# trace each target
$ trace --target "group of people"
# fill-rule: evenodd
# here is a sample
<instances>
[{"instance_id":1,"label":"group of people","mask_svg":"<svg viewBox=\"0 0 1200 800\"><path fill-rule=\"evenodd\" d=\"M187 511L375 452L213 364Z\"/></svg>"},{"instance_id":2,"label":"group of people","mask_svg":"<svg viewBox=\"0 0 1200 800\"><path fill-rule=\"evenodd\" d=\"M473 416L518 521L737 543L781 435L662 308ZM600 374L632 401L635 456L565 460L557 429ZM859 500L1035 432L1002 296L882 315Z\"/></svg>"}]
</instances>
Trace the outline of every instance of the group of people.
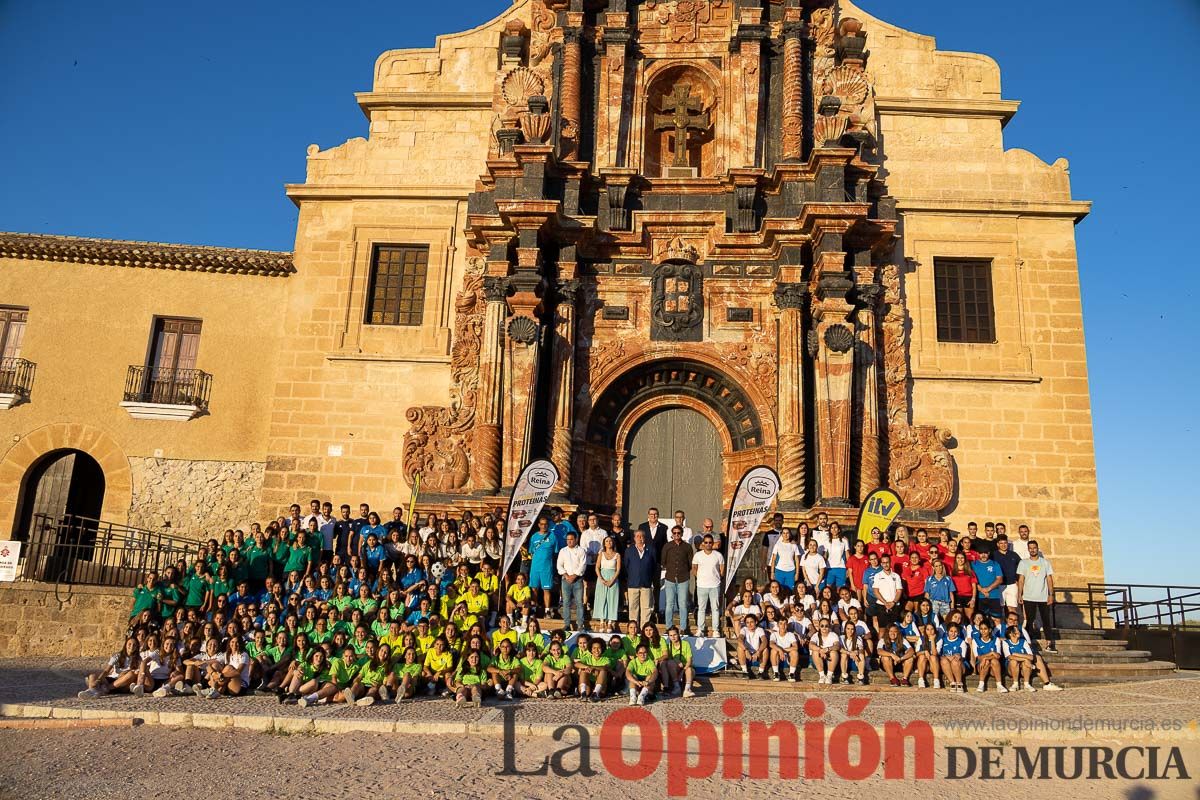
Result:
<instances>
[{"instance_id":1,"label":"group of people","mask_svg":"<svg viewBox=\"0 0 1200 800\"><path fill-rule=\"evenodd\" d=\"M853 543L823 514L791 531L778 513L761 539L760 556L728 604L723 538L708 518L694 531L680 510L669 525L651 508L644 523L627 530L617 514L605 530L594 512L568 518L557 508L539 518L511 568L503 572L502 512L454 519L430 514L409 526L400 507L386 524L364 504L355 518L346 504L335 520L331 504L313 500L306 516L298 505L263 529L257 523L202 544L196 557L151 574L134 591L130 629L121 650L88 679L82 698L117 692L161 697L192 693L210 699L258 692L304 706L332 703L368 705L431 694L478 706L486 693L498 699L576 696L592 702L625 691L631 704L693 692L695 668L689 635L729 636L744 675L795 681L810 663L823 685L881 670L892 683L962 689L970 673L1006 692L1005 678L1031 691L1034 670L1047 690L1055 688L1038 647L1037 620L1050 636L1054 573L1023 525L1011 543L1001 523L956 539L902 526ZM541 621L559 615L560 628L543 632Z\"/></svg>"}]
</instances>

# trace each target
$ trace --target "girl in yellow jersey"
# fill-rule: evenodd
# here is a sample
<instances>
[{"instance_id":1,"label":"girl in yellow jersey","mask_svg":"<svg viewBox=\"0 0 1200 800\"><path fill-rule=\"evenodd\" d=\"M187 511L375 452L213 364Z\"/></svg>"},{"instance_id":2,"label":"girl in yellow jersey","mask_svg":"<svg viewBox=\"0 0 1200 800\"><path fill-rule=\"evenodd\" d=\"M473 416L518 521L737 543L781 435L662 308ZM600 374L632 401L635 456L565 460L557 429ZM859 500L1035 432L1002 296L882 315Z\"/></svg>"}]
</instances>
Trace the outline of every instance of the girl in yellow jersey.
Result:
<instances>
[{"instance_id":1,"label":"girl in yellow jersey","mask_svg":"<svg viewBox=\"0 0 1200 800\"><path fill-rule=\"evenodd\" d=\"M493 653L498 652L501 641L510 641L515 648L519 643L519 636L516 631L512 630L510 626L510 621L507 615L499 618L498 623L499 627L491 633L491 648Z\"/></svg>"},{"instance_id":2,"label":"girl in yellow jersey","mask_svg":"<svg viewBox=\"0 0 1200 800\"><path fill-rule=\"evenodd\" d=\"M528 584L528 579L526 575L522 573L518 573L516 577L516 582L507 589L506 613L512 615L521 607L529 605L532 597L532 590Z\"/></svg>"},{"instance_id":3,"label":"girl in yellow jersey","mask_svg":"<svg viewBox=\"0 0 1200 800\"><path fill-rule=\"evenodd\" d=\"M481 707L483 690L487 681L488 673L482 665L480 652L474 651L467 653L451 681L455 691L455 703L457 708L461 708L468 701L477 707Z\"/></svg>"},{"instance_id":4,"label":"girl in yellow jersey","mask_svg":"<svg viewBox=\"0 0 1200 800\"><path fill-rule=\"evenodd\" d=\"M691 645L682 638L680 630L677 626L673 626L667 630L667 650L668 658L663 662L673 688L672 693L680 693L684 697L695 697L692 687L695 673L693 663L693 651Z\"/></svg>"},{"instance_id":5,"label":"girl in yellow jersey","mask_svg":"<svg viewBox=\"0 0 1200 800\"><path fill-rule=\"evenodd\" d=\"M412 646L406 646L400 660L393 668L389 683L390 688L395 694L397 701L404 699L410 699L415 695L416 689L421 680L422 674L422 665L418 657L416 648Z\"/></svg>"},{"instance_id":6,"label":"girl in yellow jersey","mask_svg":"<svg viewBox=\"0 0 1200 800\"><path fill-rule=\"evenodd\" d=\"M533 644L537 651L539 659L543 657L546 651L546 639L540 627L540 624L536 618L531 618L525 631L517 636L517 644L519 652L523 652L529 644Z\"/></svg>"},{"instance_id":7,"label":"girl in yellow jersey","mask_svg":"<svg viewBox=\"0 0 1200 800\"><path fill-rule=\"evenodd\" d=\"M373 648L373 655L361 665L355 679L354 691L357 706L369 706L377 702L386 702L391 699L386 683L391 671L391 649L386 643Z\"/></svg>"},{"instance_id":8,"label":"girl in yellow jersey","mask_svg":"<svg viewBox=\"0 0 1200 800\"><path fill-rule=\"evenodd\" d=\"M432 644L432 649L425 654L422 672L422 677L425 682L427 694L433 696L441 688L443 697L451 697L450 687L453 678L454 656L450 650L446 639L439 636Z\"/></svg>"}]
</instances>

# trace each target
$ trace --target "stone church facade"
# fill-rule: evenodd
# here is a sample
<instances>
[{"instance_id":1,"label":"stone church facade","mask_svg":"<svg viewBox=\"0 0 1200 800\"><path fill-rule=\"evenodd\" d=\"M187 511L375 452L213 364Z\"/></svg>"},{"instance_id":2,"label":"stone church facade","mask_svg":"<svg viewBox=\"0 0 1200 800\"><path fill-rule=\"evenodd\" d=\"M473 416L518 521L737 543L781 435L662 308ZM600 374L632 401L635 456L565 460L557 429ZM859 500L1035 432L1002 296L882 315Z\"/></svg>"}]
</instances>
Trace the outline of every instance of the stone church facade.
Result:
<instances>
[{"instance_id":1,"label":"stone church facade","mask_svg":"<svg viewBox=\"0 0 1200 800\"><path fill-rule=\"evenodd\" d=\"M61 387L43 379L57 350L45 336L33 392L0 415L0 432L16 442L0 464L4 522L19 526L33 468L48 451L108 447L96 458L121 494L103 501L106 515L143 524L174 504L196 534L275 515L287 504L315 497L387 509L404 502L419 475L422 508L493 509L530 458L549 457L560 467L559 502L642 517L640 486L657 480L718 486L726 501L745 468L768 463L782 478L781 508L793 521L821 510L848 522L865 493L888 484L904 497L908 519L963 531L968 520L1031 524L1069 583L1103 579L1098 506L1074 229L1090 206L1071 198L1067 166L1003 147L1002 129L1019 105L1001 97L998 65L984 56L936 51L933 39L895 28L847 2L816 0L519 0L496 19L423 49L389 51L377 59L373 89L357 95L370 135L327 150L309 147L307 181L286 188L301 212L293 254L226 251L227 270L215 248L156 247L157 263L125 255L138 244L4 234L0 305L28 308L26 350L33 348L37 322L56 313L35 285L49 273L68 285L169 279L179 298L208 298L180 316L203 320L195 363L212 366L212 401L194 419L150 418L127 403L42 402ZM704 442L676 433L677 457L653 460L637 447L651 418L684 410L707 433ZM190 510L190 490L201 479L224 520ZM261 305L272 303L270 321L224 311ZM145 334L117 359L135 363Z\"/></svg>"}]
</instances>

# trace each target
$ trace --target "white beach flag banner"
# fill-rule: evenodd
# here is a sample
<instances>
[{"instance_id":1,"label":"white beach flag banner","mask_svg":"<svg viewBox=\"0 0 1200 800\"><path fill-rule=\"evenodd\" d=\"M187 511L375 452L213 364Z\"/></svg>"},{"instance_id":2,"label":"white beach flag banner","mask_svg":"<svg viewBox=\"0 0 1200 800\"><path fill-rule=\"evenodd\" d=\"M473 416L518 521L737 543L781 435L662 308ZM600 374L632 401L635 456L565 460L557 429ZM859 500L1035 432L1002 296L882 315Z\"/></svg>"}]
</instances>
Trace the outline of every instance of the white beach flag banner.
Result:
<instances>
[{"instance_id":1,"label":"white beach flag banner","mask_svg":"<svg viewBox=\"0 0 1200 800\"><path fill-rule=\"evenodd\" d=\"M744 474L737 487L730 508L727 530L727 543L725 585L726 591L733 580L740 562L757 537L762 520L770 510L780 490L781 482L776 472L768 466L758 466L750 469Z\"/></svg>"},{"instance_id":2,"label":"white beach flag banner","mask_svg":"<svg viewBox=\"0 0 1200 800\"><path fill-rule=\"evenodd\" d=\"M503 565L500 574L505 575L519 552L559 478L559 474L555 466L549 460L538 460L528 464L522 472L513 489L508 509L504 540L505 544Z\"/></svg>"},{"instance_id":3,"label":"white beach flag banner","mask_svg":"<svg viewBox=\"0 0 1200 800\"><path fill-rule=\"evenodd\" d=\"M15 541L5 540L0 542L0 582L12 582L17 579L22 541Z\"/></svg>"}]
</instances>

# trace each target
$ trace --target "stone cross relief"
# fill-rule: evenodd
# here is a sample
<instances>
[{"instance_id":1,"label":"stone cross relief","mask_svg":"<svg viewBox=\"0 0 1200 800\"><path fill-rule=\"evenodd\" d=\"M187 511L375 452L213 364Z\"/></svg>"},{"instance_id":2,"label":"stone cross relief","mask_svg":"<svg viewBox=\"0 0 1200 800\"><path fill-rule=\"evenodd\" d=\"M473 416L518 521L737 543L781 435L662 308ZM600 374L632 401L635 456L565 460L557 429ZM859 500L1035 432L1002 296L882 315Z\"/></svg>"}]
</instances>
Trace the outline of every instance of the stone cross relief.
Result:
<instances>
[{"instance_id":1,"label":"stone cross relief","mask_svg":"<svg viewBox=\"0 0 1200 800\"><path fill-rule=\"evenodd\" d=\"M711 127L710 114L706 111L702 111L702 102L700 98L691 96L691 86L687 84L677 84L670 94L663 98L662 113L655 114L653 122L655 131L674 130L675 139L673 167L686 168L692 166L688 162L688 143L692 133L703 133Z\"/></svg>"}]
</instances>

